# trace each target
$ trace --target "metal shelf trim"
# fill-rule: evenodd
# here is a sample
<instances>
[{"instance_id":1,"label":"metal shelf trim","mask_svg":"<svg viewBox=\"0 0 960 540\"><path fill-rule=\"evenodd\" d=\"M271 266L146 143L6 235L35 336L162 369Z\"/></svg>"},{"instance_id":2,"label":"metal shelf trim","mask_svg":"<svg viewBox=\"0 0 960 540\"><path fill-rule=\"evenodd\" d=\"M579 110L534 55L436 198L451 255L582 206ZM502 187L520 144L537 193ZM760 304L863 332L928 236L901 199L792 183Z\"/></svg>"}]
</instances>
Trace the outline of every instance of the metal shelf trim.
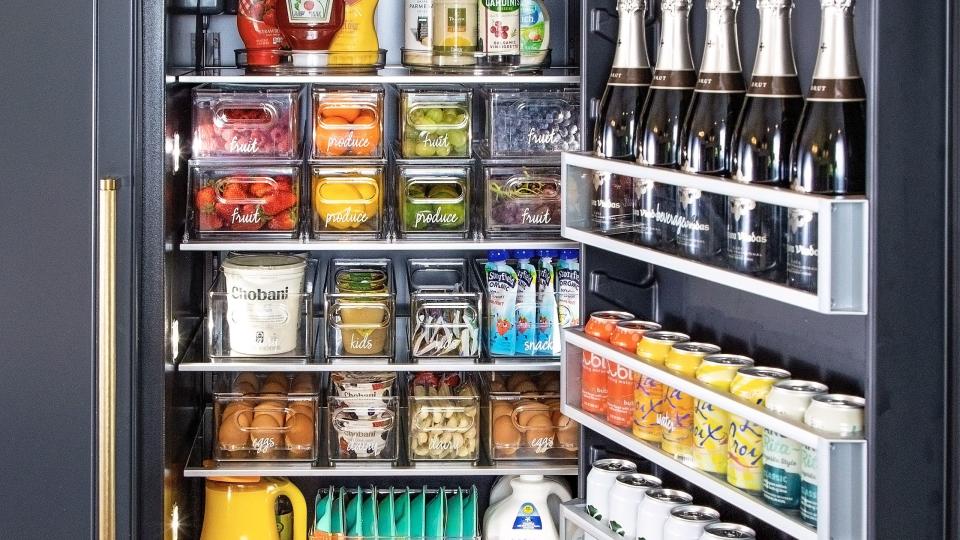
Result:
<instances>
[{"instance_id":1,"label":"metal shelf trim","mask_svg":"<svg viewBox=\"0 0 960 540\"><path fill-rule=\"evenodd\" d=\"M197 467L185 467L183 476L198 478L221 476L274 476L297 477L400 477L423 476L493 476L531 474L574 476L578 474L577 464L565 465L552 465L540 463L519 462L515 464L469 465L446 463L412 466L386 467L344 465L333 467L317 467L310 463L268 464L261 465L246 463L222 463L213 468Z\"/></svg>"},{"instance_id":2,"label":"metal shelf trim","mask_svg":"<svg viewBox=\"0 0 960 540\"><path fill-rule=\"evenodd\" d=\"M585 351L589 351L629 369L651 377L666 385L708 402L728 412L742 417L807 446L815 448L823 441L832 444L861 444L866 441L861 437L839 437L821 433L803 424L770 413L765 409L725 392L720 392L696 380L674 374L662 367L651 364L615 348L604 342L585 334L581 330L565 329L563 333L564 343Z\"/></svg>"},{"instance_id":3,"label":"metal shelf trim","mask_svg":"<svg viewBox=\"0 0 960 540\"><path fill-rule=\"evenodd\" d=\"M481 251L493 249L574 249L579 247L578 242L567 240L502 240L491 239L479 241L415 241L407 240L387 241L319 240L278 242L206 241L191 240L180 244L180 251L202 252L223 251L351 251L432 251L469 250Z\"/></svg>"},{"instance_id":4,"label":"metal shelf trim","mask_svg":"<svg viewBox=\"0 0 960 540\"><path fill-rule=\"evenodd\" d=\"M402 66L388 66L376 72L356 72L342 71L338 73L316 74L248 74L244 68L212 68L175 74L178 83L237 83L260 84L297 84L310 83L333 84L523 84L527 85L544 84L578 84L580 80L579 70L572 68L548 68L541 73L527 74L461 74L420 72L412 71Z\"/></svg>"},{"instance_id":5,"label":"metal shelf trim","mask_svg":"<svg viewBox=\"0 0 960 540\"><path fill-rule=\"evenodd\" d=\"M468 363L437 360L414 363L345 362L327 363L303 363L281 362L182 362L177 369L184 372L240 372L244 371L263 372L334 372L339 371L362 372L383 372L467 371L476 372L552 371L560 371L560 361L536 362L515 361L496 363Z\"/></svg>"}]
</instances>

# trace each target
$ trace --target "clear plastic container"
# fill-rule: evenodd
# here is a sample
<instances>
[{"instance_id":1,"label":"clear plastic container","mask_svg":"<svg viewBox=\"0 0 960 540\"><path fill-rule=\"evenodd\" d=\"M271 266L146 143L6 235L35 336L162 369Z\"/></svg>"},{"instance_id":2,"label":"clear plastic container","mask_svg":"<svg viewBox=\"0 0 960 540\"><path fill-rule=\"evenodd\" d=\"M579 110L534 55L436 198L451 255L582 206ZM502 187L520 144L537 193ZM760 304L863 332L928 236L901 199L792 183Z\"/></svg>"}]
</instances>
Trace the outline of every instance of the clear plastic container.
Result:
<instances>
[{"instance_id":1,"label":"clear plastic container","mask_svg":"<svg viewBox=\"0 0 960 540\"><path fill-rule=\"evenodd\" d=\"M379 462L392 463L398 460L399 409L396 397L369 399L330 397L328 401L329 419L329 460L335 464L339 462Z\"/></svg>"},{"instance_id":2,"label":"clear plastic container","mask_svg":"<svg viewBox=\"0 0 960 540\"><path fill-rule=\"evenodd\" d=\"M426 372L411 375L408 391L408 421L409 431L408 450L410 462L427 461L458 461L475 462L479 461L480 403L479 385L473 375L461 373L437 374Z\"/></svg>"},{"instance_id":3,"label":"clear plastic container","mask_svg":"<svg viewBox=\"0 0 960 540\"><path fill-rule=\"evenodd\" d=\"M472 173L472 164L464 165L428 167L400 165L399 169L397 218L401 237L458 238L466 238L470 231L470 180Z\"/></svg>"},{"instance_id":4,"label":"clear plastic container","mask_svg":"<svg viewBox=\"0 0 960 540\"><path fill-rule=\"evenodd\" d=\"M236 162L224 163L211 163L195 160L189 164L190 190L188 208L188 236L197 239L292 239L299 236L300 226L301 198L300 164L293 162L261 165Z\"/></svg>"},{"instance_id":5,"label":"clear plastic container","mask_svg":"<svg viewBox=\"0 0 960 540\"><path fill-rule=\"evenodd\" d=\"M324 297L326 330L326 355L327 359L349 358L391 359L394 355L396 325L395 314L396 300L392 262L388 259L334 259L328 265Z\"/></svg>"},{"instance_id":6,"label":"clear plastic container","mask_svg":"<svg viewBox=\"0 0 960 540\"><path fill-rule=\"evenodd\" d=\"M299 115L301 87L292 86L204 85L193 89L193 124L194 132L192 156L196 158L214 158L231 157L296 159L300 157L299 145L301 138Z\"/></svg>"},{"instance_id":7,"label":"clear plastic container","mask_svg":"<svg viewBox=\"0 0 960 540\"><path fill-rule=\"evenodd\" d=\"M384 183L385 169L382 164L328 165L313 164L311 168L311 194L312 224L311 233L313 237L341 237L378 239L383 237L385 220L384 215Z\"/></svg>"},{"instance_id":8,"label":"clear plastic container","mask_svg":"<svg viewBox=\"0 0 960 540\"><path fill-rule=\"evenodd\" d=\"M561 180L560 169L555 167L522 167L486 166L484 170L485 202L485 232L488 237L528 237L533 236L558 237L560 233L561 217Z\"/></svg>"},{"instance_id":9,"label":"clear plastic container","mask_svg":"<svg viewBox=\"0 0 960 540\"><path fill-rule=\"evenodd\" d=\"M532 373L493 373L487 386L489 401L487 432L488 454L492 460L576 460L579 446L579 425L560 412L560 377L558 372Z\"/></svg>"},{"instance_id":10,"label":"clear plastic container","mask_svg":"<svg viewBox=\"0 0 960 540\"><path fill-rule=\"evenodd\" d=\"M267 394L299 394L316 395L320 386L317 374L305 372L294 373L280 372L259 373L253 372L243 372L239 373L222 373L215 377L214 387L217 393L226 394L240 394L245 396Z\"/></svg>"},{"instance_id":11,"label":"clear plastic container","mask_svg":"<svg viewBox=\"0 0 960 540\"><path fill-rule=\"evenodd\" d=\"M384 155L383 144L383 109L384 91L382 87L336 87L326 88L314 87L313 92L313 155L315 159L350 157L357 158L380 158Z\"/></svg>"},{"instance_id":12,"label":"clear plastic container","mask_svg":"<svg viewBox=\"0 0 960 540\"><path fill-rule=\"evenodd\" d=\"M480 330L482 315L482 298L480 293L468 291L469 276L467 262L463 259L409 259L407 265L407 280L410 290L410 313L409 346L412 359L416 361L434 358L478 360L480 352Z\"/></svg>"},{"instance_id":13,"label":"clear plastic container","mask_svg":"<svg viewBox=\"0 0 960 540\"><path fill-rule=\"evenodd\" d=\"M245 395L232 393L224 394L214 394L215 439L212 457L218 461L298 461L311 462L317 459L317 435L318 397L314 395L275 394Z\"/></svg>"},{"instance_id":14,"label":"clear plastic container","mask_svg":"<svg viewBox=\"0 0 960 540\"><path fill-rule=\"evenodd\" d=\"M566 151L577 151L581 150L580 93L573 89L561 89L549 91L523 91L513 88L488 89L483 94L487 105L486 134L489 146L489 154L494 157L513 156L536 156L551 155Z\"/></svg>"},{"instance_id":15,"label":"clear plastic container","mask_svg":"<svg viewBox=\"0 0 960 540\"><path fill-rule=\"evenodd\" d=\"M401 156L410 159L433 158L469 158L471 154L472 132L472 91L462 87L436 88L424 87L408 87L400 89L401 143Z\"/></svg>"}]
</instances>

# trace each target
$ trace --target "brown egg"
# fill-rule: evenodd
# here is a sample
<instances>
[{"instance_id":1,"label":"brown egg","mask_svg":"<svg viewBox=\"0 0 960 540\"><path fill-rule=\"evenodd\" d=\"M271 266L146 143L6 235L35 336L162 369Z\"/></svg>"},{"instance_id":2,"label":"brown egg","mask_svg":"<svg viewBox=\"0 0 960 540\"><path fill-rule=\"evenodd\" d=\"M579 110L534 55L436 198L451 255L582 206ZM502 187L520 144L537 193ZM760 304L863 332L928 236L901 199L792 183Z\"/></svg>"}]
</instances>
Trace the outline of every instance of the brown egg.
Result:
<instances>
[{"instance_id":1,"label":"brown egg","mask_svg":"<svg viewBox=\"0 0 960 540\"><path fill-rule=\"evenodd\" d=\"M503 455L513 455L517 450L522 437L520 431L516 429L511 418L507 416L501 416L494 421L493 432L493 440L496 453Z\"/></svg>"},{"instance_id":2,"label":"brown egg","mask_svg":"<svg viewBox=\"0 0 960 540\"><path fill-rule=\"evenodd\" d=\"M531 418L525 426L526 428L524 433L525 445L538 448L546 447L548 448L553 446L553 442L555 431L553 423L548 414L539 414Z\"/></svg>"},{"instance_id":3,"label":"brown egg","mask_svg":"<svg viewBox=\"0 0 960 540\"><path fill-rule=\"evenodd\" d=\"M490 382L490 392L506 392L507 390L505 382L501 379L497 379Z\"/></svg>"},{"instance_id":4,"label":"brown egg","mask_svg":"<svg viewBox=\"0 0 960 540\"><path fill-rule=\"evenodd\" d=\"M254 408L254 422L259 417L266 415L272 417L278 426L283 424L285 414L287 412L285 403L277 401L263 401Z\"/></svg>"},{"instance_id":5,"label":"brown egg","mask_svg":"<svg viewBox=\"0 0 960 540\"><path fill-rule=\"evenodd\" d=\"M559 411L555 411L553 421L554 425L558 428L556 434L557 445L567 449L577 449L579 440L579 425L566 416L559 413Z\"/></svg>"},{"instance_id":6,"label":"brown egg","mask_svg":"<svg viewBox=\"0 0 960 540\"><path fill-rule=\"evenodd\" d=\"M312 417L304 414L294 413L288 417L285 427L285 436L286 446L295 449L309 451L312 447L314 439L314 425Z\"/></svg>"},{"instance_id":7,"label":"brown egg","mask_svg":"<svg viewBox=\"0 0 960 540\"><path fill-rule=\"evenodd\" d=\"M244 395L257 394L257 387L246 381L242 381L234 384L233 391Z\"/></svg>"},{"instance_id":8,"label":"brown egg","mask_svg":"<svg viewBox=\"0 0 960 540\"><path fill-rule=\"evenodd\" d=\"M549 379L551 380L541 381L540 390L545 393L556 393L560 392L561 387L559 379Z\"/></svg>"},{"instance_id":9,"label":"brown egg","mask_svg":"<svg viewBox=\"0 0 960 540\"><path fill-rule=\"evenodd\" d=\"M517 392L516 387L520 384L524 382L529 382L530 378L528 374L524 373L513 373L507 380L506 387L508 391L513 392Z\"/></svg>"},{"instance_id":10,"label":"brown egg","mask_svg":"<svg viewBox=\"0 0 960 540\"><path fill-rule=\"evenodd\" d=\"M312 373L298 373L294 378L290 388L290 393L313 393L315 389Z\"/></svg>"},{"instance_id":11,"label":"brown egg","mask_svg":"<svg viewBox=\"0 0 960 540\"><path fill-rule=\"evenodd\" d=\"M256 375L250 372L245 372L239 374L234 381L234 389L236 390L237 386L241 384L246 384L252 386L254 389L254 393L259 388L260 382Z\"/></svg>"},{"instance_id":12,"label":"brown egg","mask_svg":"<svg viewBox=\"0 0 960 540\"><path fill-rule=\"evenodd\" d=\"M288 409L287 416L288 420L293 414L301 414L310 417L311 419L315 417L315 408L312 401L300 400L293 400L288 403Z\"/></svg>"},{"instance_id":13,"label":"brown egg","mask_svg":"<svg viewBox=\"0 0 960 540\"><path fill-rule=\"evenodd\" d=\"M512 391L515 392L525 394L538 394L539 391L535 383L531 381L523 381L516 385Z\"/></svg>"},{"instance_id":14,"label":"brown egg","mask_svg":"<svg viewBox=\"0 0 960 540\"><path fill-rule=\"evenodd\" d=\"M495 401L492 406L492 419L495 420L502 416L512 416L514 409L510 402L502 401Z\"/></svg>"},{"instance_id":15,"label":"brown egg","mask_svg":"<svg viewBox=\"0 0 960 540\"><path fill-rule=\"evenodd\" d=\"M271 382L280 384L286 387L289 385L289 378L286 374L282 373L269 373L264 381L264 384L271 383Z\"/></svg>"},{"instance_id":16,"label":"brown egg","mask_svg":"<svg viewBox=\"0 0 960 540\"><path fill-rule=\"evenodd\" d=\"M238 402L233 402L225 409L218 432L218 442L221 449L228 450L236 450L245 447L249 438L247 428L251 425L253 413L252 409Z\"/></svg>"},{"instance_id":17,"label":"brown egg","mask_svg":"<svg viewBox=\"0 0 960 540\"><path fill-rule=\"evenodd\" d=\"M255 416L249 429L250 443L256 451L258 456L268 456L283 444L283 438L281 424L271 414L263 414Z\"/></svg>"},{"instance_id":18,"label":"brown egg","mask_svg":"<svg viewBox=\"0 0 960 540\"><path fill-rule=\"evenodd\" d=\"M546 416L549 421L550 410L549 406L541 403L534 402L520 406L520 411L518 414L518 423L522 426L528 426L529 422L535 417L540 416Z\"/></svg>"},{"instance_id":19,"label":"brown egg","mask_svg":"<svg viewBox=\"0 0 960 540\"><path fill-rule=\"evenodd\" d=\"M284 383L280 383L276 381L269 381L271 382L266 382L261 386L260 391L261 394L272 394L283 395L287 393L287 385Z\"/></svg>"},{"instance_id":20,"label":"brown egg","mask_svg":"<svg viewBox=\"0 0 960 540\"><path fill-rule=\"evenodd\" d=\"M225 421L232 416L239 414L237 421L243 427L249 426L253 416L253 406L247 402L239 401L234 401L227 404L223 409L221 413L221 418Z\"/></svg>"}]
</instances>

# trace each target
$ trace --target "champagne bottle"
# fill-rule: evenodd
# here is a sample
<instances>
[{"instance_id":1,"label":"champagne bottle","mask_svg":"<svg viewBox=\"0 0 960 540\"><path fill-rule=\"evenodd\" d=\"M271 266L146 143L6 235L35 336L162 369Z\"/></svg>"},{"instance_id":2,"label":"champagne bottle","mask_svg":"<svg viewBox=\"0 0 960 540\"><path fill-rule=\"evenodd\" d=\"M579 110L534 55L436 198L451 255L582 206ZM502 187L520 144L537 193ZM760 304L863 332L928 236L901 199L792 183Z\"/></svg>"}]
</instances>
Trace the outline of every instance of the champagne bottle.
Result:
<instances>
[{"instance_id":1,"label":"champagne bottle","mask_svg":"<svg viewBox=\"0 0 960 540\"><path fill-rule=\"evenodd\" d=\"M653 79L639 119L636 137L636 161L642 165L678 168L681 142L680 133L696 83L696 73L693 66L689 38L689 26L690 0L662 0L661 41ZM681 228L677 189L671 186L651 183L641 178L637 183L644 184L648 196L635 200L635 215L646 216L637 226L643 233L636 240L642 244L662 248L669 247ZM651 203L651 207L642 207L646 203Z\"/></svg>"},{"instance_id":2,"label":"champagne bottle","mask_svg":"<svg viewBox=\"0 0 960 540\"><path fill-rule=\"evenodd\" d=\"M854 42L853 21L854 0L821 0L821 19L820 46L810 92L791 150L791 188L797 191L829 195L862 195L866 188L866 136L865 87L859 72ZM817 215L809 211L790 209L787 236L787 276L789 285L805 290L816 291L818 275Z\"/></svg>"},{"instance_id":3,"label":"champagne bottle","mask_svg":"<svg viewBox=\"0 0 960 540\"><path fill-rule=\"evenodd\" d=\"M638 119L646 97L652 77L646 43L644 20L647 0L619 0L617 7L619 15L619 32L617 46L608 82L602 99L594 138L596 154L603 157L628 160L635 160L635 147L634 138Z\"/></svg>"},{"instance_id":4,"label":"champagne bottle","mask_svg":"<svg viewBox=\"0 0 960 540\"><path fill-rule=\"evenodd\" d=\"M752 78L732 142L732 179L739 182L783 186L789 181L789 146L802 110L803 102L792 46L791 19L793 0L758 0L757 5L761 18L759 44ZM781 207L757 203L751 199L730 197L727 206L727 238L725 255L728 267L741 272L775 277L782 272L785 210Z\"/></svg>"}]
</instances>

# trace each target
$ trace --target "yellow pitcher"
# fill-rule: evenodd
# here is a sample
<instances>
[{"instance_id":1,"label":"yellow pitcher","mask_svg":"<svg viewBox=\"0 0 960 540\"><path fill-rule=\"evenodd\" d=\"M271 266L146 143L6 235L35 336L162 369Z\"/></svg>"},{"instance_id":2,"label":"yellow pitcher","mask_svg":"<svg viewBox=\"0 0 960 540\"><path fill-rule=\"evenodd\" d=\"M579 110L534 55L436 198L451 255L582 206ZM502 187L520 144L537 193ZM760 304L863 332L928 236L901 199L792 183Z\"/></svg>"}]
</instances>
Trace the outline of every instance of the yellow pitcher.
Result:
<instances>
[{"instance_id":1,"label":"yellow pitcher","mask_svg":"<svg viewBox=\"0 0 960 540\"><path fill-rule=\"evenodd\" d=\"M335 66L364 66L376 64L378 57L379 43L375 23L375 16L378 0L346 0L345 16L343 25L334 38L330 46L330 51L339 54L331 54L330 65Z\"/></svg>"},{"instance_id":2,"label":"yellow pitcher","mask_svg":"<svg viewBox=\"0 0 960 540\"><path fill-rule=\"evenodd\" d=\"M245 478L217 477L206 480L204 518L200 540L280 540L274 506L278 497L286 496L293 506L293 540L306 540L307 522L307 509L304 497L297 487L286 478L269 478L249 477Z\"/></svg>"}]
</instances>

